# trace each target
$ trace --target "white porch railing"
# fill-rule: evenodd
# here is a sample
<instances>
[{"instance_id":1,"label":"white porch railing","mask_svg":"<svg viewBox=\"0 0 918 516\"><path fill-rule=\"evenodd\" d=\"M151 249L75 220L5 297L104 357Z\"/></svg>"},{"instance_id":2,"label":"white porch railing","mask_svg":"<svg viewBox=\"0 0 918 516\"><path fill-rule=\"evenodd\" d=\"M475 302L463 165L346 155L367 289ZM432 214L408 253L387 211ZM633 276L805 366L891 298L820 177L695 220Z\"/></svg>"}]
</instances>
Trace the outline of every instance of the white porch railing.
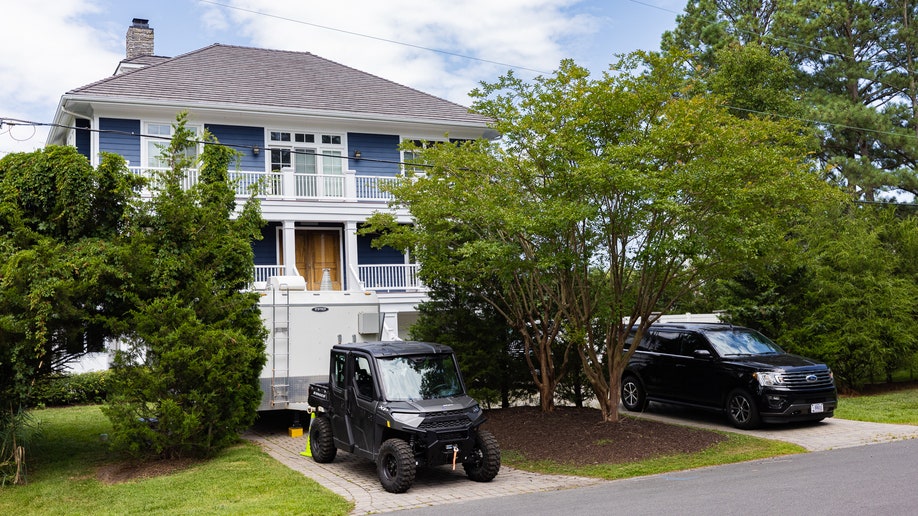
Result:
<instances>
[{"instance_id":1,"label":"white porch railing","mask_svg":"<svg viewBox=\"0 0 918 516\"><path fill-rule=\"evenodd\" d=\"M254 281L257 283L266 283L271 276L281 276L285 275L285 266L281 265L268 265L270 266L255 265L255 277Z\"/></svg>"},{"instance_id":2,"label":"white porch railing","mask_svg":"<svg viewBox=\"0 0 918 516\"><path fill-rule=\"evenodd\" d=\"M427 287L418 279L418 264L391 264L389 265L358 265L356 273L359 284L353 285L349 288L358 288L362 290L385 291L426 291ZM255 265L254 288L258 290L266 288L268 280L273 276L281 276L286 274L284 265ZM355 269L351 268L352 274Z\"/></svg>"},{"instance_id":3,"label":"white porch railing","mask_svg":"<svg viewBox=\"0 0 918 516\"><path fill-rule=\"evenodd\" d=\"M341 175L300 174L289 170L270 172L262 171L229 171L229 178L233 183L237 197L246 197L254 193L261 198L280 197L291 199L357 201L388 202L392 196L383 190L384 185L392 184L404 178L387 176L359 176L353 171L346 171ZM156 174L168 169L147 167L129 167L130 172L155 181ZM188 189L199 181L198 170L189 169L183 181L183 188ZM150 195L149 190L144 190L143 195Z\"/></svg>"},{"instance_id":4,"label":"white porch railing","mask_svg":"<svg viewBox=\"0 0 918 516\"><path fill-rule=\"evenodd\" d=\"M358 275L365 289L378 291L385 290L427 290L418 277L418 264L398 264L396 265L358 265Z\"/></svg>"}]
</instances>

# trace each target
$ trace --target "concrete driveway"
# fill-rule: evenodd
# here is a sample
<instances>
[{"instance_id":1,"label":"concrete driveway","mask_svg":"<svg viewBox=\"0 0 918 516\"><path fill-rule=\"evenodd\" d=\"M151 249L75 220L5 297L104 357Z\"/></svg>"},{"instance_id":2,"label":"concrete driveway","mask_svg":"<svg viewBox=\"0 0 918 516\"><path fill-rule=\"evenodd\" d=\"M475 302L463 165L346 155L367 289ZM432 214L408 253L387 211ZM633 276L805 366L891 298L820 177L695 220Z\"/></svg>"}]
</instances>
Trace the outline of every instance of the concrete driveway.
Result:
<instances>
[{"instance_id":1,"label":"concrete driveway","mask_svg":"<svg viewBox=\"0 0 918 516\"><path fill-rule=\"evenodd\" d=\"M723 415L719 414L655 403L651 403L648 411L640 414L630 413L621 408L621 413L664 422L723 431L727 431L797 444L811 451L829 450L906 439L918 438L918 426L862 422L835 418L829 418L820 423L775 425L768 425L756 430L739 430L729 425Z\"/></svg>"},{"instance_id":2,"label":"concrete driveway","mask_svg":"<svg viewBox=\"0 0 918 516\"><path fill-rule=\"evenodd\" d=\"M316 481L325 487L355 503L353 514L370 514L520 494L584 487L607 482L599 479L529 473L504 466L494 481L487 483L476 483L467 479L460 465L455 472L446 466L419 469L414 485L406 494L394 494L384 491L379 483L374 464L343 452L330 464L321 464L299 454L305 449L306 437L291 438L281 430L275 431L261 430L247 432L246 438L261 445L263 449L278 461ZM907 439L918 438L918 426L869 423L831 418L814 425L772 425L759 430L743 431L728 426L722 416L652 403L649 411L636 416L665 422L740 433L798 444L811 451L827 450Z\"/></svg>"}]
</instances>

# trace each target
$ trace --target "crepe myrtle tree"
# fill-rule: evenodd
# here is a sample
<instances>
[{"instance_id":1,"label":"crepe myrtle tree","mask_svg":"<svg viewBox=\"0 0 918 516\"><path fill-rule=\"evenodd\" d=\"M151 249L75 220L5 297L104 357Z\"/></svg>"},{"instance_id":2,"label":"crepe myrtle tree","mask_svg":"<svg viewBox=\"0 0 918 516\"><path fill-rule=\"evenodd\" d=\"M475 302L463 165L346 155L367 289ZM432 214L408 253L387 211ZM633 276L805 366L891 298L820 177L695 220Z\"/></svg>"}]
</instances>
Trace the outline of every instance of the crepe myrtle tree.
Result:
<instances>
[{"instance_id":1,"label":"crepe myrtle tree","mask_svg":"<svg viewBox=\"0 0 918 516\"><path fill-rule=\"evenodd\" d=\"M263 224L258 203L253 197L236 213L235 191L228 179L228 169L236 153L205 133L201 157L197 157L198 142L195 134L185 127L186 117L181 113L174 128L174 136L161 155L170 167L151 181L152 197L130 228L129 245L136 259L129 265L136 305L120 328L125 344L114 359L112 397L104 410L113 423L112 445L135 455L169 457L210 455L238 439L238 432L253 422L261 396L259 376L265 362L264 341L266 334L257 305L258 294L247 290L253 271L252 239L258 238ZM185 175L192 168L198 168L200 181L186 190L182 186Z\"/></svg>"},{"instance_id":2,"label":"crepe myrtle tree","mask_svg":"<svg viewBox=\"0 0 918 516\"><path fill-rule=\"evenodd\" d=\"M601 77L591 78L587 70L565 60L554 74L525 83L511 73L474 91L474 110L492 119L502 141L434 145L419 151L426 173L393 189L397 201L408 208L418 224L389 234L388 242L415 247L424 274L483 292L482 284L493 287L489 299L519 332L529 332L532 375L540 389L543 410L556 385L555 364L564 365L571 351L578 354L606 421L617 421L620 377L633 349L623 350L632 330L638 339L651 322L710 277L718 276L757 256L757 250L782 237L797 217L834 194L806 160L812 137L796 122L734 116L715 96L690 94L700 89L686 81L683 55L637 53L624 57ZM568 346L560 353L551 346L561 335Z\"/></svg>"}]
</instances>

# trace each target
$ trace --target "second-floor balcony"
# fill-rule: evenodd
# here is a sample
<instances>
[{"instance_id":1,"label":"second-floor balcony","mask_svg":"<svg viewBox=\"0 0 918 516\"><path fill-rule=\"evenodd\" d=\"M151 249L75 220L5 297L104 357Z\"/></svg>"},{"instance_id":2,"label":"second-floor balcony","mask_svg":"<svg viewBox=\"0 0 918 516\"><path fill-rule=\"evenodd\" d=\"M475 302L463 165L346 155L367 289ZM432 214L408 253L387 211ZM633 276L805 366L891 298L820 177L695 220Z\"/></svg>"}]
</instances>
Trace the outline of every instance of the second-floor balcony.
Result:
<instances>
[{"instance_id":1,"label":"second-floor balcony","mask_svg":"<svg viewBox=\"0 0 918 516\"><path fill-rule=\"evenodd\" d=\"M296 173L291 169L280 171L250 171L230 170L229 176L239 197L247 197L253 193L262 198L305 200L333 200L349 202L387 202L393 197L383 188L404 179L403 177L359 175L350 170L338 175L329 175ZM131 172L154 181L156 174L167 169L144 167L128 167ZM182 186L187 189L198 182L198 170L188 169Z\"/></svg>"},{"instance_id":2,"label":"second-floor balcony","mask_svg":"<svg viewBox=\"0 0 918 516\"><path fill-rule=\"evenodd\" d=\"M363 291L368 290L379 292L427 292L427 288L418 277L418 264L385 264L383 265L357 265L356 270L356 285L350 285L350 289ZM258 290L266 288L268 280L273 276L282 276L288 273L283 265L255 265L254 289Z\"/></svg>"}]
</instances>

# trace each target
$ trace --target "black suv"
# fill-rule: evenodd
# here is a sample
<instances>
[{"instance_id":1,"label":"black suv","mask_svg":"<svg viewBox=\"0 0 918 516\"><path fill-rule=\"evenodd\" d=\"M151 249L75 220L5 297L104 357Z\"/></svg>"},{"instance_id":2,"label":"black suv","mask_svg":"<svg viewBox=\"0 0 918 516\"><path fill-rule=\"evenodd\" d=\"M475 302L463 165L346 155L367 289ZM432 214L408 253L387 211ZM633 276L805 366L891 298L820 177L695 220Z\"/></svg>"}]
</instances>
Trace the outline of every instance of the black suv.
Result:
<instances>
[{"instance_id":1,"label":"black suv","mask_svg":"<svg viewBox=\"0 0 918 516\"><path fill-rule=\"evenodd\" d=\"M761 334L748 328L716 323L656 323L646 332L629 362L621 379L621 397L623 405L628 411L642 411L650 400L724 411L732 424L741 429L755 428L762 422L774 423L798 421L819 421L832 416L837 405L837 395L832 372L826 365L811 359L786 353L776 344ZM626 348L634 343L628 341Z\"/></svg>"}]
</instances>

